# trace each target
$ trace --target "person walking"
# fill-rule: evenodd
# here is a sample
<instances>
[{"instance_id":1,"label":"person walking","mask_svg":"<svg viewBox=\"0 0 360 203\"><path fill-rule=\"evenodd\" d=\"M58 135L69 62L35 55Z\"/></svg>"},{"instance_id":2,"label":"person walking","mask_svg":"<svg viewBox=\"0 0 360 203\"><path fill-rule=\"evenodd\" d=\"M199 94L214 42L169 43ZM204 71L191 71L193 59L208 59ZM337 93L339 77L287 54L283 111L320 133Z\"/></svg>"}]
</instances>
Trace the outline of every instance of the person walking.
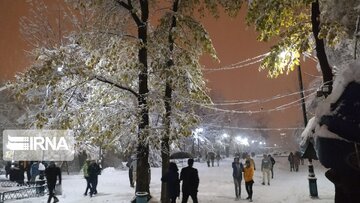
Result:
<instances>
[{"instance_id":1,"label":"person walking","mask_svg":"<svg viewBox=\"0 0 360 203\"><path fill-rule=\"evenodd\" d=\"M253 179L254 173L254 169L251 165L251 164L250 160L246 160L244 170L244 176L245 186L248 196L246 199L247 199L251 202L252 202L253 190L252 188L254 183Z\"/></svg>"},{"instance_id":2,"label":"person walking","mask_svg":"<svg viewBox=\"0 0 360 203\"><path fill-rule=\"evenodd\" d=\"M214 167L215 155L212 151L210 154L211 166Z\"/></svg>"},{"instance_id":3,"label":"person walking","mask_svg":"<svg viewBox=\"0 0 360 203\"><path fill-rule=\"evenodd\" d=\"M295 153L293 157L294 168L297 173L299 171L300 159L300 155L297 153Z\"/></svg>"},{"instance_id":4,"label":"person walking","mask_svg":"<svg viewBox=\"0 0 360 203\"><path fill-rule=\"evenodd\" d=\"M82 168L83 174L86 181L86 187L85 191L84 196L88 196L87 195L89 189L91 192L91 187L89 177L88 169L90 164L90 160L86 160Z\"/></svg>"},{"instance_id":5,"label":"person walking","mask_svg":"<svg viewBox=\"0 0 360 203\"><path fill-rule=\"evenodd\" d=\"M267 179L267 184L270 185L270 175L272 164L270 160L266 154L264 154L263 157L261 165L261 170L263 174L263 180L262 185L265 185L265 179Z\"/></svg>"},{"instance_id":6,"label":"person walking","mask_svg":"<svg viewBox=\"0 0 360 203\"><path fill-rule=\"evenodd\" d=\"M52 198L54 198L54 203L57 202L59 202L58 198L55 195L55 188L57 180L58 177L58 182L60 186L62 181L61 174L61 169L54 164L56 163L52 161L49 165L45 170L45 177L46 177L49 194L48 201L46 202L50 203Z\"/></svg>"},{"instance_id":7,"label":"person walking","mask_svg":"<svg viewBox=\"0 0 360 203\"><path fill-rule=\"evenodd\" d=\"M176 198L180 196L180 182L177 164L173 162L170 162L168 171L165 176L164 175L161 179L161 181L166 182L167 188L167 192L169 200L170 198L170 203L176 203Z\"/></svg>"},{"instance_id":8,"label":"person walking","mask_svg":"<svg viewBox=\"0 0 360 203\"><path fill-rule=\"evenodd\" d=\"M180 175L180 181L182 181L182 190L183 196L182 203L186 203L190 195L194 203L198 203L197 196L198 189L199 183L199 178L197 169L193 168L194 159L188 159L188 166L182 169Z\"/></svg>"},{"instance_id":9,"label":"person walking","mask_svg":"<svg viewBox=\"0 0 360 203\"><path fill-rule=\"evenodd\" d=\"M130 187L134 188L133 173L133 169L134 171L132 163L133 161L132 157L130 156L127 161L126 167L127 166L129 169L128 174L130 183Z\"/></svg>"},{"instance_id":10,"label":"person walking","mask_svg":"<svg viewBox=\"0 0 360 203\"><path fill-rule=\"evenodd\" d=\"M220 153L217 153L216 158L218 168L219 167L219 163L221 159Z\"/></svg>"},{"instance_id":11,"label":"person walking","mask_svg":"<svg viewBox=\"0 0 360 203\"><path fill-rule=\"evenodd\" d=\"M88 167L88 172L90 187L90 197L91 197L97 193L98 175L100 175L101 170L99 166L96 162L97 161L93 160Z\"/></svg>"},{"instance_id":12,"label":"person walking","mask_svg":"<svg viewBox=\"0 0 360 203\"><path fill-rule=\"evenodd\" d=\"M294 164L294 156L293 152L290 152L289 157L288 155L288 160L290 164L290 172L293 171L295 171Z\"/></svg>"},{"instance_id":13,"label":"person walking","mask_svg":"<svg viewBox=\"0 0 360 203\"><path fill-rule=\"evenodd\" d=\"M273 179L274 178L274 174L273 169L276 162L274 158L269 154L268 157L270 160L272 165L271 168L271 178Z\"/></svg>"},{"instance_id":14,"label":"person walking","mask_svg":"<svg viewBox=\"0 0 360 203\"><path fill-rule=\"evenodd\" d=\"M242 177L243 167L242 163L240 163L239 157L235 157L234 160L233 164L232 162L233 174L233 178L235 189L235 196L236 196L235 200L239 200L241 196L241 185Z\"/></svg>"},{"instance_id":15,"label":"person walking","mask_svg":"<svg viewBox=\"0 0 360 203\"><path fill-rule=\"evenodd\" d=\"M206 154L206 161L209 168L210 166L210 155L208 154Z\"/></svg>"},{"instance_id":16,"label":"person walking","mask_svg":"<svg viewBox=\"0 0 360 203\"><path fill-rule=\"evenodd\" d=\"M7 179L10 173L11 167L11 161L9 161L6 163L5 170L5 176ZM28 178L30 177L29 175ZM29 179L28 181L30 181Z\"/></svg>"}]
</instances>

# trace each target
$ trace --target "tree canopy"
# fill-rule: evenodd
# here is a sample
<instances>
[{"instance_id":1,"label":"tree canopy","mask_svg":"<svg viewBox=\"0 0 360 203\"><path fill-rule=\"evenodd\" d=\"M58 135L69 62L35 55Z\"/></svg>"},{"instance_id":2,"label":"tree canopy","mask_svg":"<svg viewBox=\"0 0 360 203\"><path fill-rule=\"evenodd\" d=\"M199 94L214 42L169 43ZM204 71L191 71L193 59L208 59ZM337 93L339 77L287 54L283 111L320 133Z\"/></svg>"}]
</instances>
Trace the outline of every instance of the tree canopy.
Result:
<instances>
[{"instance_id":1,"label":"tree canopy","mask_svg":"<svg viewBox=\"0 0 360 203\"><path fill-rule=\"evenodd\" d=\"M287 74L295 68L299 63L300 55L304 53L312 54L316 46L315 40L313 34L321 40L324 39L328 47L333 47L342 43L347 39L352 39L356 25L356 13L359 3L357 0L342 2L333 0L329 1L322 0L318 1L312 0L290 0L286 1L282 0L254 0L250 2L248 14L246 19L249 25L254 25L259 34L258 39L264 41L274 40L278 42L271 48L270 54L264 60L260 68L268 70L270 77L276 77L282 74ZM320 16L313 16L320 24L319 33L313 33L312 16L312 10L315 4L320 5Z\"/></svg>"}]
</instances>

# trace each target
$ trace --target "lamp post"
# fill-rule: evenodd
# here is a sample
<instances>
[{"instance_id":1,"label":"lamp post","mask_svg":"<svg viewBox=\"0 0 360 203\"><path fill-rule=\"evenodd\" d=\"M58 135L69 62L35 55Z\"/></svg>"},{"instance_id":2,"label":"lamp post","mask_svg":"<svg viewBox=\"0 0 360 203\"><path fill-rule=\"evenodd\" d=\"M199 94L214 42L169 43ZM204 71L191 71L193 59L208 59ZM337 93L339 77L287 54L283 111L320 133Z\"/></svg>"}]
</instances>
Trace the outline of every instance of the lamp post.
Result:
<instances>
[{"instance_id":1,"label":"lamp post","mask_svg":"<svg viewBox=\"0 0 360 203\"><path fill-rule=\"evenodd\" d=\"M314 168L312 163L312 159L317 159L316 153L313 146L311 142L310 141L302 157L303 158L308 158L309 166L308 164L309 175L308 173L309 186L310 196L313 198L318 198L317 183L317 179L314 172ZM298 65L298 76L300 92L302 107L303 116L304 122L305 128L306 126L308 121L307 119L305 101L304 95L302 78L301 69L300 65Z\"/></svg>"},{"instance_id":2,"label":"lamp post","mask_svg":"<svg viewBox=\"0 0 360 203\"><path fill-rule=\"evenodd\" d=\"M198 156L201 157L200 148L200 142L199 133L202 133L203 132L203 128L198 128L195 130L195 134L194 139L195 137L193 144L193 150L195 153L195 145L194 147L195 143L195 138L197 141L197 146Z\"/></svg>"}]
</instances>

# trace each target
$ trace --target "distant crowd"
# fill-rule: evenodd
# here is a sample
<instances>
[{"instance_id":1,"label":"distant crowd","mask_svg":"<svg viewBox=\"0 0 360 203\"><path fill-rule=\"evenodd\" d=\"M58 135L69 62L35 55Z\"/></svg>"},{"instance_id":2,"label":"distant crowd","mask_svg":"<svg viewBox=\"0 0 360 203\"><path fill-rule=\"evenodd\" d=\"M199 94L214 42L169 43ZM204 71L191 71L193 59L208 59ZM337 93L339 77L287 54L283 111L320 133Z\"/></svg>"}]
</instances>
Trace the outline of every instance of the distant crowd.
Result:
<instances>
[{"instance_id":1,"label":"distant crowd","mask_svg":"<svg viewBox=\"0 0 360 203\"><path fill-rule=\"evenodd\" d=\"M11 181L16 182L18 186L28 185L30 186L35 184L37 193L44 193L44 186L46 185L48 189L49 195L47 203L49 203L53 200L53 202L59 202L59 200L56 196L56 194L61 194L61 182L62 180L60 167L56 166L55 162L33 161L20 161L16 162L7 162L5 169L5 176ZM89 195L91 197L97 194L98 177L101 173L101 166L94 160L86 160L81 170L82 170L84 177L86 181L86 185L84 195L85 196Z\"/></svg>"},{"instance_id":2,"label":"distant crowd","mask_svg":"<svg viewBox=\"0 0 360 203\"><path fill-rule=\"evenodd\" d=\"M61 173L61 169L57 166L56 166L55 162L49 162L27 161L21 161L17 162L7 162L5 169L5 175L10 181L17 182L18 186L27 185L32 185L32 184L37 186L37 190L36 190L39 194L44 192L44 185L47 185L48 190L49 194L48 201L46 202L50 203L53 198L55 200L52 202L59 202L59 201L55 194L55 189L57 186L61 186L61 180L62 182ZM25 184L25 175L26 174L27 181Z\"/></svg>"}]
</instances>

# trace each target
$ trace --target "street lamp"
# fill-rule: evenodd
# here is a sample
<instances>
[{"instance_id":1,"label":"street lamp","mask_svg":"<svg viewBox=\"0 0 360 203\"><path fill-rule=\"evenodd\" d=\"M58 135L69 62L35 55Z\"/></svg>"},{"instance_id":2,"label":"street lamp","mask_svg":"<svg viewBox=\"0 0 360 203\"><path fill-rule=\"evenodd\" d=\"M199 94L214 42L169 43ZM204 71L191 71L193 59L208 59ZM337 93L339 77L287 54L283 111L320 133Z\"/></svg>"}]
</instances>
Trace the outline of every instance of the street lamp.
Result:
<instances>
[{"instance_id":1,"label":"street lamp","mask_svg":"<svg viewBox=\"0 0 360 203\"><path fill-rule=\"evenodd\" d=\"M198 148L197 146L198 150L198 155L201 156L200 151L200 144L199 133L202 133L203 132L203 128L197 128L196 130L195 128L194 137L196 140L197 138L197 142ZM194 141L193 144L193 151L195 151L194 146Z\"/></svg>"},{"instance_id":2,"label":"street lamp","mask_svg":"<svg viewBox=\"0 0 360 203\"><path fill-rule=\"evenodd\" d=\"M226 157L229 157L230 153L230 136L226 133L225 132L222 136L225 141L225 153Z\"/></svg>"},{"instance_id":3,"label":"street lamp","mask_svg":"<svg viewBox=\"0 0 360 203\"><path fill-rule=\"evenodd\" d=\"M313 198L317 198L318 196L316 180L317 180L315 176L314 169L312 163L312 159L317 159L315 151L311 142L310 142L305 152L302 157L304 158L308 158L309 164L309 173L308 177L309 183L310 196ZM305 102L303 86L301 71L301 69L300 65L297 66L298 72L298 76L300 92L302 107L303 116L304 122L305 128L306 126L308 121L307 119ZM282 59L282 61L286 61L289 59L294 60L298 60L299 62L299 57L300 53L294 53L288 50L285 50L279 54L280 59ZM326 86L323 91L324 92L326 92Z\"/></svg>"},{"instance_id":4,"label":"street lamp","mask_svg":"<svg viewBox=\"0 0 360 203\"><path fill-rule=\"evenodd\" d=\"M311 142L310 141L303 155L302 154L302 158L308 158L309 165L308 166L309 173L308 176L309 186L310 196L313 198L318 198L317 183L317 179L314 172L314 168L312 163L312 159L317 159L316 153L314 148ZM302 78L301 69L300 65L298 65L298 76L300 92L302 107L303 116L305 128L307 125L308 121L306 111L305 101L304 94Z\"/></svg>"}]
</instances>

